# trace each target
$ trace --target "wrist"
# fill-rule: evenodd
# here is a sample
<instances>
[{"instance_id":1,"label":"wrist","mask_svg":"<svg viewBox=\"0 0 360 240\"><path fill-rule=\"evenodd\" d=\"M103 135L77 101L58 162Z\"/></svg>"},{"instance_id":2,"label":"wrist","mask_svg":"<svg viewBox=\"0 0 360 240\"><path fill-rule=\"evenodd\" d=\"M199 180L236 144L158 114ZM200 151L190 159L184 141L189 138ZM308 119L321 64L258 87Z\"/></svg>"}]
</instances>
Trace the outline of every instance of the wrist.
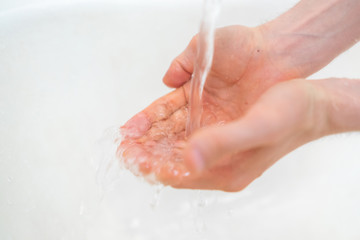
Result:
<instances>
[{"instance_id":1,"label":"wrist","mask_svg":"<svg viewBox=\"0 0 360 240\"><path fill-rule=\"evenodd\" d=\"M360 131L360 80L350 79L337 79L333 78L329 79L313 81L313 85L317 87L318 91L322 93L323 99L321 106L323 110L319 109L319 111L323 111L323 135L327 135L345 132L356 131Z\"/></svg>"},{"instance_id":2,"label":"wrist","mask_svg":"<svg viewBox=\"0 0 360 240\"><path fill-rule=\"evenodd\" d=\"M360 1L356 0L303 0L287 12L273 20L258 27L263 35L270 55L273 61L279 61L286 67L296 70L302 78L306 77L319 70L325 66L341 53L356 43L360 36L360 20L358 12L360 11Z\"/></svg>"},{"instance_id":3,"label":"wrist","mask_svg":"<svg viewBox=\"0 0 360 240\"><path fill-rule=\"evenodd\" d=\"M322 39L318 37L293 32L291 29L287 30L283 29L280 32L277 20L259 26L259 28L262 33L271 61L276 63L285 69L290 69L297 74L296 78L306 78L320 69L333 59L331 56L326 56L323 54L318 52L319 48L318 46L325 44L326 39ZM327 55L331 55L329 51ZM317 54L313 53L317 52Z\"/></svg>"}]
</instances>

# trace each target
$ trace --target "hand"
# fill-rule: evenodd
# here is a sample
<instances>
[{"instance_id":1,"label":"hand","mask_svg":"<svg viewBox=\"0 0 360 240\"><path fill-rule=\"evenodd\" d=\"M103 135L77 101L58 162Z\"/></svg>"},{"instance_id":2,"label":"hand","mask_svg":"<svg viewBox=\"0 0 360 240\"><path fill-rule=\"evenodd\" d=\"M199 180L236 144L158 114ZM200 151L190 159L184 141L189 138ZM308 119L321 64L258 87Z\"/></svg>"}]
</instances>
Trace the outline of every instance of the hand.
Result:
<instances>
[{"instance_id":1,"label":"hand","mask_svg":"<svg viewBox=\"0 0 360 240\"><path fill-rule=\"evenodd\" d=\"M271 56L273 49L269 49L267 43L263 37L261 28L248 28L240 26L232 26L218 29L215 35L215 48L212 68L206 82L203 94L204 113L201 122L202 126L229 122L242 116L246 111L266 89L277 82L299 76L299 70L288 66L282 68L282 62ZM134 166L140 166L140 171L145 174L156 169L161 172L155 175L163 182L174 185L174 178L167 179L165 172L170 170L170 175L178 172L179 176L189 174L186 168L172 172L172 162L182 160L181 152L186 143L184 134L189 87L188 83L184 85L190 78L193 71L196 56L197 36L195 36L183 53L174 60L164 78L164 82L171 87L183 87L171 94L162 98L154 103L127 123L122 129L125 137L119 149L124 152L123 156L130 167L130 161L135 160ZM171 158L175 161L167 161ZM159 170L160 166L165 170ZM157 152L151 151L156 148Z\"/></svg>"},{"instance_id":2,"label":"hand","mask_svg":"<svg viewBox=\"0 0 360 240\"><path fill-rule=\"evenodd\" d=\"M187 88L180 88L156 101L151 105L128 122L122 129L125 138L119 148L119 152L127 167L137 174L146 175L153 173L157 180L165 184L180 188L213 189L218 189L226 191L238 191L244 188L280 158L302 144L324 135L324 130L326 119L322 100L326 95L318 87L306 80L295 80L278 84L265 93L247 113L244 117L223 125L212 125L199 130L186 141L184 131L187 114L185 93Z\"/></svg>"},{"instance_id":3,"label":"hand","mask_svg":"<svg viewBox=\"0 0 360 240\"><path fill-rule=\"evenodd\" d=\"M212 66L204 88L203 96L204 112L204 116L202 120L202 125L207 125L219 122L226 122L243 115L246 110L253 104L264 91L277 82L302 77L306 77L301 70L296 67L291 65L289 61L285 62L275 54L280 51L275 51L273 46L269 39L264 39L264 32L261 27L253 28L249 28L241 26L232 26L218 29L215 35L214 54ZM196 57L198 36L196 35L191 41L185 51L178 56L172 63L163 79L164 83L171 87L179 87L190 80L192 74L193 74Z\"/></svg>"},{"instance_id":4,"label":"hand","mask_svg":"<svg viewBox=\"0 0 360 240\"><path fill-rule=\"evenodd\" d=\"M117 151L127 167L137 174L154 176L158 180L176 187L219 189L230 191L240 190L283 155L300 144L326 133L318 126L327 126L328 133L354 129L359 129L359 104L352 104L348 107L349 102L358 102L348 97L348 92L359 91L359 83L355 81L357 87L341 94L342 98L334 97L349 118L342 118L334 104L325 107L328 116L319 108L315 111L311 102L321 104L322 87L303 87L312 85L303 81L299 84L279 84L266 93L253 108L249 109L267 89L278 82L294 78L305 77L322 68L340 53L355 43L359 32L355 31L358 21L356 8L360 7L357 1L352 1L353 6L345 1L331 3L329 7L326 0L316 4L315 16L312 10L313 5L304 0L300 4L276 19L257 28L248 28L236 26L219 29L216 34L214 61L203 92L204 113L200 124L205 127L186 140L184 134L185 122L187 115L188 81L193 73L197 36L192 40L186 50L173 62L164 78L164 82L171 87L183 87L155 102L133 118L121 128L124 138ZM272 93L282 88L294 93L293 97L285 93L283 101L279 101L279 97ZM320 117L314 123L316 127L309 128L309 119L316 115ZM344 19L342 11L334 11L338 3L350 17ZM330 88L333 97L338 95L338 89ZM295 100L301 100L293 103L286 101ZM259 159L254 162L245 159ZM204 149L206 141L210 145ZM229 123L222 126L214 125ZM337 23L334 28L332 22ZM206 140L200 136L207 136ZM218 142L211 145L211 141ZM292 104L294 109L290 110Z\"/></svg>"}]
</instances>

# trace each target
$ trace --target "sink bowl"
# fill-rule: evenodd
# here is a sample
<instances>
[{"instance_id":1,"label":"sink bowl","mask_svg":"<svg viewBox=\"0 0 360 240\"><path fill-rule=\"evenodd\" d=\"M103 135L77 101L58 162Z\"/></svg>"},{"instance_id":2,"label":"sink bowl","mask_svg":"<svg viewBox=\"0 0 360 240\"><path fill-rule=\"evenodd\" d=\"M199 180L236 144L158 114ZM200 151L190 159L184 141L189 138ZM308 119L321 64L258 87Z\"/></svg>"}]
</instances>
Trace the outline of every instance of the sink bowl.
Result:
<instances>
[{"instance_id":1,"label":"sink bowl","mask_svg":"<svg viewBox=\"0 0 360 240\"><path fill-rule=\"evenodd\" d=\"M171 61L185 46L198 29L202 2L181 1L129 2L122 1L65 3L52 2L19 7L0 12L0 239L90 239L124 239L128 240L197 239L359 239L360 207L360 134L353 133L331 136L308 144L287 155L247 188L239 193L227 193L216 191L177 190L167 187L152 186L119 168L113 159L114 149L112 135L117 127L158 97L170 91L160 80ZM265 1L224 1L218 25L242 24L254 26L272 18L292 5L295 1L279 1L273 6L264 8ZM357 65L360 58L360 47L355 46L312 77L360 77L360 70Z\"/></svg>"}]
</instances>

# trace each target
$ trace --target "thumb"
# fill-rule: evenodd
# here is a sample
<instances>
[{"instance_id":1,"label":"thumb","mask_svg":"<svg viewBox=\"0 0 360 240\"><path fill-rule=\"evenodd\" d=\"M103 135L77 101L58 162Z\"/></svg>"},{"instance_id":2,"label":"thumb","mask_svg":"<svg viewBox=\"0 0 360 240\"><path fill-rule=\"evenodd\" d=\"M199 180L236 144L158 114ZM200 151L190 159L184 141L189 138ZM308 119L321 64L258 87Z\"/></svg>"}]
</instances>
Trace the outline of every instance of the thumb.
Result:
<instances>
[{"instance_id":1,"label":"thumb","mask_svg":"<svg viewBox=\"0 0 360 240\"><path fill-rule=\"evenodd\" d=\"M186 49L178 56L173 60L169 68L163 78L163 81L167 86L177 88L181 86L186 82L190 80L192 74L194 69L194 63L196 58L197 50L196 52L197 46L197 34L190 42Z\"/></svg>"},{"instance_id":2,"label":"thumb","mask_svg":"<svg viewBox=\"0 0 360 240\"><path fill-rule=\"evenodd\" d=\"M241 151L245 151L259 146L263 144L267 138L266 135L270 132L265 129L262 120L253 120L243 119L220 126L214 126L201 129L192 136L185 150L185 163L190 170L196 172L200 172L217 164L225 157L230 156Z\"/></svg>"}]
</instances>

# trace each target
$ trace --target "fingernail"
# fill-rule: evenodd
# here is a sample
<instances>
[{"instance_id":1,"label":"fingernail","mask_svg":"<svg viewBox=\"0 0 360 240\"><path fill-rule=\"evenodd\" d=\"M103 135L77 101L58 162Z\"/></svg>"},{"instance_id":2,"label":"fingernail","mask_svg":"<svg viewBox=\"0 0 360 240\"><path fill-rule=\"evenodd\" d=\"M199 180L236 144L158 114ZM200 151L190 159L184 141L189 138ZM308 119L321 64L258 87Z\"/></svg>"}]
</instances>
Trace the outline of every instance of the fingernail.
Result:
<instances>
[{"instance_id":1,"label":"fingernail","mask_svg":"<svg viewBox=\"0 0 360 240\"><path fill-rule=\"evenodd\" d=\"M194 169L196 172L200 172L204 170L205 167L205 163L202 155L200 151L199 150L195 148L194 150L193 148L191 155L193 162Z\"/></svg>"}]
</instances>

